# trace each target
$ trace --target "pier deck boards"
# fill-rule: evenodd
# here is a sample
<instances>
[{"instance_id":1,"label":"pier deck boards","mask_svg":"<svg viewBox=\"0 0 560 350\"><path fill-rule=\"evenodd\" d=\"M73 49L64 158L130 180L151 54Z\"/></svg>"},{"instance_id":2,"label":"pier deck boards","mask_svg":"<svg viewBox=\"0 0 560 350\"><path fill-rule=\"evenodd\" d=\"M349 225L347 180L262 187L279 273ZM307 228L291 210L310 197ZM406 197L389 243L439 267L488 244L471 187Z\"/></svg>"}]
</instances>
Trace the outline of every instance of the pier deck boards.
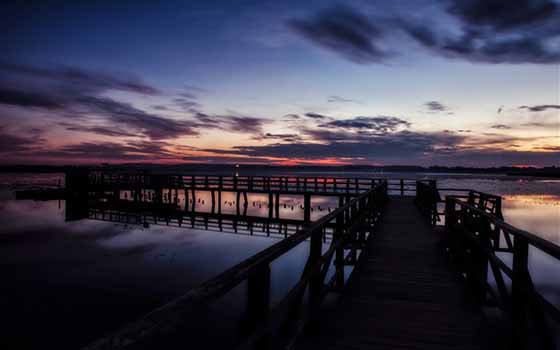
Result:
<instances>
[{"instance_id":1,"label":"pier deck boards","mask_svg":"<svg viewBox=\"0 0 560 350\"><path fill-rule=\"evenodd\" d=\"M392 197L379 227L369 241L364 255L349 281L342 300L320 318L318 330L301 338L296 348L302 349L485 349L486 338L483 333L482 313L475 310L467 299L461 281L451 269L438 243L441 238L425 220L414 206L412 198L398 198Z\"/></svg>"}]
</instances>

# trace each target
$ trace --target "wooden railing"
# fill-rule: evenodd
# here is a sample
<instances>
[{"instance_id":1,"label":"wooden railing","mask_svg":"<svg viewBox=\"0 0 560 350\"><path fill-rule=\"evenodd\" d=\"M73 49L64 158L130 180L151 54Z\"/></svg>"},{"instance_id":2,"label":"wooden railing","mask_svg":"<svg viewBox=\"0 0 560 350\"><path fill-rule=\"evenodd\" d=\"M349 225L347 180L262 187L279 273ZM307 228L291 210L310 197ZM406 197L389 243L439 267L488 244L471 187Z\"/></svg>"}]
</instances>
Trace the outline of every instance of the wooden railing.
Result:
<instances>
[{"instance_id":1,"label":"wooden railing","mask_svg":"<svg viewBox=\"0 0 560 350\"><path fill-rule=\"evenodd\" d=\"M130 188L185 188L199 190L262 192L304 193L306 192L323 193L357 194L365 191L382 182L387 182L388 191L401 196L414 195L416 190L415 180L405 179L391 179L362 177L294 176L229 176L207 175L186 175L141 173L135 174L92 171L89 175L88 180L89 185L95 187L122 186Z\"/></svg>"},{"instance_id":2,"label":"wooden railing","mask_svg":"<svg viewBox=\"0 0 560 350\"><path fill-rule=\"evenodd\" d=\"M474 194L465 201L453 196L446 196L445 212L446 242L450 255L466 278L467 283L474 293L476 299L482 304L490 303L499 307L509 315L512 321L511 348L528 349L555 349L554 333L549 322L556 322L556 326L560 325L560 311L547 300L535 289L528 266L529 249L535 249L560 261L560 247L535 235L512 226L504 222L501 215L500 201L496 198ZM497 253L512 253L513 262L510 267ZM488 282L488 267L490 267L495 281L495 287Z\"/></svg>"},{"instance_id":3,"label":"wooden railing","mask_svg":"<svg viewBox=\"0 0 560 350\"><path fill-rule=\"evenodd\" d=\"M174 301L150 313L138 321L110 336L94 343L86 349L127 349L153 341L177 330L180 324L195 309L209 304L224 295L243 282L247 282L247 308L243 326L244 332L237 342L239 347L247 349L264 349L273 343L286 345L309 324L317 322L316 318L319 307L324 297L331 291L340 291L345 284L344 265L356 262L358 250L362 249L366 241L376 224L387 199L387 182L382 182L299 231L240 263ZM309 238L309 253L304 269L298 281L278 304L272 310L270 303L271 264L277 259ZM335 227L329 246L325 251L322 246L326 228L334 223ZM326 282L327 273L334 262L335 271L333 277Z\"/></svg>"},{"instance_id":4,"label":"wooden railing","mask_svg":"<svg viewBox=\"0 0 560 350\"><path fill-rule=\"evenodd\" d=\"M454 198L466 200L470 204L487 213L495 216L500 219L503 219L502 210L502 200L501 196L494 195L478 191L468 189L452 188L438 188L436 180L418 180L416 183L416 193L415 202L421 212L433 226L443 223L441 219L445 214L445 206L441 207L445 202L440 192L451 193Z\"/></svg>"}]
</instances>

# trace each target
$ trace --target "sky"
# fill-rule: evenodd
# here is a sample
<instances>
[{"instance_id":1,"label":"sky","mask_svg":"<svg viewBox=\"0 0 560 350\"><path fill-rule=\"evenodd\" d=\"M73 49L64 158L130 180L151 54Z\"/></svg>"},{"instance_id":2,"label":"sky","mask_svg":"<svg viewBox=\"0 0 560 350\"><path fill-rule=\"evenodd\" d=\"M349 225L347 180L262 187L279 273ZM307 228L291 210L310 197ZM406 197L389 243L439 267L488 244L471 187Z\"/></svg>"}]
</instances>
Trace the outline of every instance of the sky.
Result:
<instances>
[{"instance_id":1,"label":"sky","mask_svg":"<svg viewBox=\"0 0 560 350\"><path fill-rule=\"evenodd\" d=\"M268 1L96 1L28 0L2 3L0 24L0 164L197 163L248 163L285 165L308 164L430 165L486 167L497 166L560 166L560 0L518 0Z\"/></svg>"}]
</instances>

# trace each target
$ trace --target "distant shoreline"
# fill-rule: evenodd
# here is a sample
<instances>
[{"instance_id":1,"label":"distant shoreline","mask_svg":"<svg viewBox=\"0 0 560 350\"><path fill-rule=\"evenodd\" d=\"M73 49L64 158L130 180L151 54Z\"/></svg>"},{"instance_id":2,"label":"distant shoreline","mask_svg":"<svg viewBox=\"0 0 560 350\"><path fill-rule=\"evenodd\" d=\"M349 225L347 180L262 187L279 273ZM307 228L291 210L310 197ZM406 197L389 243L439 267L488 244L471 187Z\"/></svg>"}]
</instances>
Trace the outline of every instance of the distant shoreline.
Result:
<instances>
[{"instance_id":1,"label":"distant shoreline","mask_svg":"<svg viewBox=\"0 0 560 350\"><path fill-rule=\"evenodd\" d=\"M312 166L308 165L292 166L258 165L242 164L238 166L230 164L180 164L170 165L148 164L117 164L113 165L91 166L67 166L45 165L0 165L0 173L26 172L31 173L59 173L79 169L92 169L110 171L144 171L169 173L173 172L206 173L215 173L230 174L237 171L242 172L249 171L267 173L291 171L296 172L373 172L381 174L385 172L412 173L438 173L461 174L497 174L511 176L526 176L537 177L560 178L560 167L529 168L513 167L503 167L481 168L433 166L429 167L413 166L400 166L396 165L384 166L351 165L337 166Z\"/></svg>"}]
</instances>

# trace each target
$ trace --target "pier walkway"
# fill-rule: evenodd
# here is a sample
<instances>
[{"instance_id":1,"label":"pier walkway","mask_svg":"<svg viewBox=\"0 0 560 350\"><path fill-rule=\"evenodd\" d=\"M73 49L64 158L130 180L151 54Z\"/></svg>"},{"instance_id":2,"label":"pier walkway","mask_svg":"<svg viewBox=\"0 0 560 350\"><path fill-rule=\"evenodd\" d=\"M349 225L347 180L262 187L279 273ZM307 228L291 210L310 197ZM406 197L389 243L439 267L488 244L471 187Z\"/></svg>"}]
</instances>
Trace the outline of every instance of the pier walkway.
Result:
<instances>
[{"instance_id":1,"label":"pier walkway","mask_svg":"<svg viewBox=\"0 0 560 350\"><path fill-rule=\"evenodd\" d=\"M375 179L285 177L235 177L144 175L86 173L67 177L67 220L90 218L112 221L133 218L137 224L159 224L196 227L199 220L207 230L217 225L219 232L231 225L235 234L243 228L252 236L257 228L268 235L275 231L282 239L170 302L90 344L87 350L179 348L300 349L557 349L560 324L560 309L533 284L530 254L560 261L560 247L538 236L510 225L502 220L502 197L469 189L438 188L435 180L397 181ZM300 273L282 287L283 295L277 296L278 265L299 247L303 248L305 262ZM266 212L262 217L248 216L248 195L267 193ZM339 203L337 207L312 220L311 214L316 196L329 196ZM226 313L219 301L236 294L237 320L221 324ZM304 217L298 219L282 217L280 208L296 196ZM223 192L235 197L235 213L222 213ZM196 209L201 192L209 193L211 208L207 213ZM221 336L208 336L210 329L218 329ZM222 336L227 328L230 337Z\"/></svg>"},{"instance_id":2,"label":"pier walkway","mask_svg":"<svg viewBox=\"0 0 560 350\"><path fill-rule=\"evenodd\" d=\"M482 313L475 310L472 302L468 299L461 281L446 261L442 244L442 232L435 230L420 214L410 197L400 198L392 197L376 231L369 240L364 253L348 282L342 300L336 307L320 317L320 330L316 333L302 338L297 348L306 349L458 349L483 349L485 338L482 333Z\"/></svg>"}]
</instances>

